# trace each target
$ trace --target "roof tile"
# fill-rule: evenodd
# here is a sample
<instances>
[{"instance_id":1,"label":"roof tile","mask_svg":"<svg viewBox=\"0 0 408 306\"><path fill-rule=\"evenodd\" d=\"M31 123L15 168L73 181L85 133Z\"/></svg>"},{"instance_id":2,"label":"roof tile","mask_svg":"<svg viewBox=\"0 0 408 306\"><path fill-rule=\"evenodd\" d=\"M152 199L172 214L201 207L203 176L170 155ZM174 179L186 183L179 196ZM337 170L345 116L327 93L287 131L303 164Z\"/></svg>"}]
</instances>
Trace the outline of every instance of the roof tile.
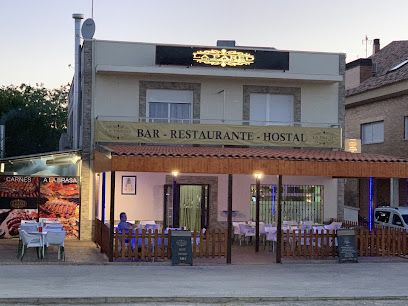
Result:
<instances>
[{"instance_id":1,"label":"roof tile","mask_svg":"<svg viewBox=\"0 0 408 306\"><path fill-rule=\"evenodd\" d=\"M114 144L102 146L111 151L113 156L131 156L154 157L177 157L192 158L196 157L215 158L271 159L307 161L334 161L385 163L408 163L408 160L403 158L380 155L361 153L353 153L341 151L315 150L285 149L255 148L230 148L208 147L191 147L169 146L147 146Z\"/></svg>"}]
</instances>

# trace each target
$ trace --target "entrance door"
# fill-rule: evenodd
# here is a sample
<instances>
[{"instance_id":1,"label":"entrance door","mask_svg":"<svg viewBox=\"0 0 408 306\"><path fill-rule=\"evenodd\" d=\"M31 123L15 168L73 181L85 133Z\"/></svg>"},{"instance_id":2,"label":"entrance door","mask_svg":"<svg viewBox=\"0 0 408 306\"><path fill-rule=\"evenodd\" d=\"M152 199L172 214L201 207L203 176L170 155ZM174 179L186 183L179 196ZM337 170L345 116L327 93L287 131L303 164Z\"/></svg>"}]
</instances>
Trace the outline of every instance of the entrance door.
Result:
<instances>
[{"instance_id":1,"label":"entrance door","mask_svg":"<svg viewBox=\"0 0 408 306\"><path fill-rule=\"evenodd\" d=\"M185 227L189 230L199 230L208 227L209 211L209 185L197 185L177 184L176 194L173 205L173 186L169 184L164 187L164 213L165 211L164 220L165 226L172 227Z\"/></svg>"}]
</instances>

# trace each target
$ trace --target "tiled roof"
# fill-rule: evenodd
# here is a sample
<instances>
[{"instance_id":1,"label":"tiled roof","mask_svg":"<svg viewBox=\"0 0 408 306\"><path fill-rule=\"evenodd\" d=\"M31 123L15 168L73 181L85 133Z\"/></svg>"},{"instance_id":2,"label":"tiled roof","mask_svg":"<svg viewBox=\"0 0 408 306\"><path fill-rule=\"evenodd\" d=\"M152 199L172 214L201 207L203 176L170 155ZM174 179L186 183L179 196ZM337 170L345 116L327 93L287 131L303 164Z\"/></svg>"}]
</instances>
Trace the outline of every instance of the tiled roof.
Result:
<instances>
[{"instance_id":1,"label":"tiled roof","mask_svg":"<svg viewBox=\"0 0 408 306\"><path fill-rule=\"evenodd\" d=\"M360 153L352 153L340 151L309 150L289 149L274 149L252 148L230 148L208 147L191 147L169 146L150 146L128 145L104 145L103 147L111 152L112 156L130 156L153 157L180 157L191 158L195 157L210 158L231 158L254 159L274 159L283 160L306 161L326 161L337 162L335 161L386 163L408 163L408 159L380 155Z\"/></svg>"},{"instance_id":2,"label":"tiled roof","mask_svg":"<svg viewBox=\"0 0 408 306\"><path fill-rule=\"evenodd\" d=\"M404 61L408 59L408 41L394 41L375 54L370 57L373 63L377 65L377 71L376 75L369 78L365 81L361 83L358 87L352 88L346 91L346 96L350 96L373 89L408 79L408 64L403 66L392 72L386 73L391 69Z\"/></svg>"}]
</instances>

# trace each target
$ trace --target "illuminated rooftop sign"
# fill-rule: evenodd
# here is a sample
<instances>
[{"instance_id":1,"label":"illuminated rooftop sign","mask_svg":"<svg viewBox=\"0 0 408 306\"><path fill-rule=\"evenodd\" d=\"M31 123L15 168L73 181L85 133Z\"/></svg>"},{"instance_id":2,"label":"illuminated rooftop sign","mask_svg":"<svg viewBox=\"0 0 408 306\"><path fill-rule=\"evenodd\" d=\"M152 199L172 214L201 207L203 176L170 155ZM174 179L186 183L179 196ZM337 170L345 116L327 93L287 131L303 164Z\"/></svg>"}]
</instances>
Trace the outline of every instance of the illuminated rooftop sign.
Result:
<instances>
[{"instance_id":1,"label":"illuminated rooftop sign","mask_svg":"<svg viewBox=\"0 0 408 306\"><path fill-rule=\"evenodd\" d=\"M193 53L193 60L197 62L212 65L219 65L222 67L231 66L236 67L234 66L250 65L254 63L255 56L248 53L240 52L232 50L233 51L227 51L226 49L218 50L210 50L198 51Z\"/></svg>"},{"instance_id":2,"label":"illuminated rooftop sign","mask_svg":"<svg viewBox=\"0 0 408 306\"><path fill-rule=\"evenodd\" d=\"M289 70L289 52L276 51L271 49L267 50L249 49L237 49L215 48L206 48L175 46L166 46L156 45L156 65L173 65L190 67L195 66L221 68L246 69L286 70Z\"/></svg>"}]
</instances>

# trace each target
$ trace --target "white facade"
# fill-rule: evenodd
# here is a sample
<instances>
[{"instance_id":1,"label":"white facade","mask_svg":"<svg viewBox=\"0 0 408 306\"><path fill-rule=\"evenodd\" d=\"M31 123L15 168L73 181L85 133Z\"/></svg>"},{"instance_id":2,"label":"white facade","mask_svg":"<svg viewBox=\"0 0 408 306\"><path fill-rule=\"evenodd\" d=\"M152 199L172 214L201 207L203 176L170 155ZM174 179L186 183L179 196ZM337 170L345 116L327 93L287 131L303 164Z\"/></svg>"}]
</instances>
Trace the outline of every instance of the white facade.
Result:
<instances>
[{"instance_id":1,"label":"white facade","mask_svg":"<svg viewBox=\"0 0 408 306\"><path fill-rule=\"evenodd\" d=\"M344 55L328 53L289 51L289 70L275 70L208 67L155 65L156 44L106 41L86 41L82 51L90 50L90 55L83 57L82 70L88 69L89 74L83 73L84 78L92 78L91 86L83 85L82 91L83 108L87 105L86 96L90 102L90 132L88 136L82 135L83 146L88 145L86 140L89 135L89 153L95 148L94 137L94 125L97 120L110 121L144 121L149 115L149 98L143 106L141 102L142 91L147 90L141 84L146 81L161 84L178 83L199 84L198 108L194 110L191 104L191 119L198 115L201 123L240 125L250 119L245 109L244 87L252 86L285 93L288 88L298 95L300 101L294 102L293 109L294 117L289 124L297 123L309 127L344 126ZM126 211L130 220L150 220L163 221L163 191L167 173L150 173L116 172L115 220L119 219L119 212ZM329 177L283 176L283 184L324 185L324 221L339 217L338 212L339 199L338 181ZM250 219L250 184L254 184L255 180L252 176L242 175L234 175L233 188L233 209L242 213L237 218ZM87 200L82 202L82 210L86 211L85 219L92 221L95 214L95 190L99 189L99 200L101 191L101 183L98 187L96 176L92 171L92 154L90 160L90 170L89 193L83 195ZM218 196L217 221L222 222L226 221L226 215L222 213L227 209L227 175L212 174L202 174L218 177ZM137 195L121 195L121 175L137 175ZM262 180L262 184L276 184L277 176L267 176ZM110 189L106 188L106 211L109 212L109 203ZM107 173L107 187L110 183L110 174ZM86 120L85 109L82 120ZM88 182L83 182L84 188ZM108 212L105 219L109 219Z\"/></svg>"}]
</instances>

